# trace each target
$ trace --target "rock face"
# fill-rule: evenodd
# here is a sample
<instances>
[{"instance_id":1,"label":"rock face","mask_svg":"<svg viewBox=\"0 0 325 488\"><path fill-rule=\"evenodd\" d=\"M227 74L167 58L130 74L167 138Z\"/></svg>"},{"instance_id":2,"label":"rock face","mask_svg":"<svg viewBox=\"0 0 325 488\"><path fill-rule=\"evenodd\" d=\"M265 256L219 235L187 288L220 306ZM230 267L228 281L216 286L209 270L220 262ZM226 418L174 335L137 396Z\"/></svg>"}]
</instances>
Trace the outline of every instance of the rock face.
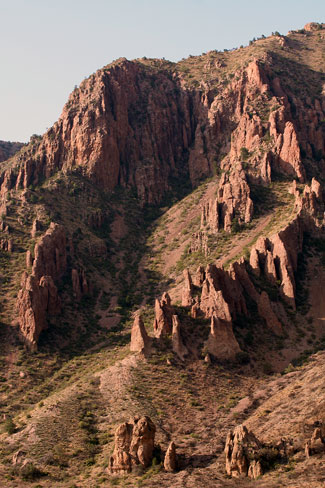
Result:
<instances>
[{"instance_id":1,"label":"rock face","mask_svg":"<svg viewBox=\"0 0 325 488\"><path fill-rule=\"evenodd\" d=\"M140 418L134 418L130 424L126 422L118 426L115 433L115 445L113 454L110 458L109 463L109 471L113 474L123 474L131 472L135 466L140 465L146 468L151 464L153 454L155 434L156 429L155 426L149 417L142 417Z\"/></svg>"},{"instance_id":2,"label":"rock face","mask_svg":"<svg viewBox=\"0 0 325 488\"><path fill-rule=\"evenodd\" d=\"M166 291L160 300L156 298L155 305L154 333L155 337L159 338L165 335L168 335L172 333L172 318L174 314L174 310L171 305L171 301L170 297Z\"/></svg>"},{"instance_id":3,"label":"rock face","mask_svg":"<svg viewBox=\"0 0 325 488\"><path fill-rule=\"evenodd\" d=\"M263 272L269 280L274 282L278 280L281 282L280 289L284 299L293 308L295 308L295 284L294 273L297 268L297 263L298 255L302 248L303 227L301 219L297 217L284 230L273 236L269 239L265 238L259 238L254 248L252 248L250 258L250 264L255 274L259 275Z\"/></svg>"},{"instance_id":4,"label":"rock face","mask_svg":"<svg viewBox=\"0 0 325 488\"><path fill-rule=\"evenodd\" d=\"M250 433L244 425L239 425L234 430L229 432L227 436L225 449L226 461L226 471L229 476L236 477L248 476L255 478L262 474L262 468L260 462L254 459L258 450L263 446L251 431Z\"/></svg>"},{"instance_id":5,"label":"rock face","mask_svg":"<svg viewBox=\"0 0 325 488\"><path fill-rule=\"evenodd\" d=\"M182 340L180 323L177 315L173 315L172 320L173 325L172 334L172 344L173 350L182 361L183 361L185 357L188 353L188 351Z\"/></svg>"},{"instance_id":6,"label":"rock face","mask_svg":"<svg viewBox=\"0 0 325 488\"><path fill-rule=\"evenodd\" d=\"M229 175L224 172L219 182L218 195L215 200L210 200L202 207L201 223L201 227L208 227L210 230L218 232L221 228L228 232L232 231L232 223L235 218L238 224L247 223L251 221L253 213L253 203L250 197L250 189L247 183L245 173L241 167L238 167Z\"/></svg>"},{"instance_id":7,"label":"rock face","mask_svg":"<svg viewBox=\"0 0 325 488\"><path fill-rule=\"evenodd\" d=\"M20 290L17 297L17 311L20 330L27 344L31 350L36 350L39 336L42 331L47 328L47 323L46 319L47 313L54 315L60 313L60 302L58 296L56 287L51 276L42 276L40 281L33 275L29 275L25 272L22 277Z\"/></svg>"},{"instance_id":8,"label":"rock face","mask_svg":"<svg viewBox=\"0 0 325 488\"><path fill-rule=\"evenodd\" d=\"M27 345L33 350L37 350L37 343L40 333L47 328L47 314L52 315L56 315L60 313L61 307L56 286L54 281L62 277L66 269L66 241L64 228L52 222L48 230L35 246L35 258L33 262L31 276L26 272L23 273L20 292L18 292L16 306L20 330Z\"/></svg>"},{"instance_id":9,"label":"rock face","mask_svg":"<svg viewBox=\"0 0 325 488\"><path fill-rule=\"evenodd\" d=\"M32 272L39 280L42 275L51 275L53 279L56 280L62 277L66 270L66 236L65 229L60 225L52 222L49 228L44 235L43 235L35 246L34 255L35 257Z\"/></svg>"},{"instance_id":10,"label":"rock face","mask_svg":"<svg viewBox=\"0 0 325 488\"><path fill-rule=\"evenodd\" d=\"M140 314L138 313L135 317L132 328L131 333L131 339L130 350L133 352L139 352L145 354L148 350L150 344L150 340L147 333L142 319Z\"/></svg>"},{"instance_id":11,"label":"rock face","mask_svg":"<svg viewBox=\"0 0 325 488\"><path fill-rule=\"evenodd\" d=\"M241 350L237 341L234 335L232 326L231 322L221 319L215 316L211 316L211 328L209 337L207 343L207 349L209 353L216 358L220 360L233 360L236 356Z\"/></svg>"},{"instance_id":12,"label":"rock face","mask_svg":"<svg viewBox=\"0 0 325 488\"><path fill-rule=\"evenodd\" d=\"M182 306L188 307L192 305L194 301L193 298L193 285L192 281L191 276L188 269L185 269L183 273L184 279L182 293Z\"/></svg>"},{"instance_id":13,"label":"rock face","mask_svg":"<svg viewBox=\"0 0 325 488\"><path fill-rule=\"evenodd\" d=\"M165 457L164 462L164 467L165 471L170 472L175 472L177 468L177 460L176 447L174 442L171 442L168 447Z\"/></svg>"},{"instance_id":14,"label":"rock face","mask_svg":"<svg viewBox=\"0 0 325 488\"><path fill-rule=\"evenodd\" d=\"M283 335L283 330L282 326L274 312L272 308L271 303L269 297L265 291L263 291L260 296L258 303L258 311L259 315L265 319L268 328L269 328L277 335Z\"/></svg>"}]
</instances>

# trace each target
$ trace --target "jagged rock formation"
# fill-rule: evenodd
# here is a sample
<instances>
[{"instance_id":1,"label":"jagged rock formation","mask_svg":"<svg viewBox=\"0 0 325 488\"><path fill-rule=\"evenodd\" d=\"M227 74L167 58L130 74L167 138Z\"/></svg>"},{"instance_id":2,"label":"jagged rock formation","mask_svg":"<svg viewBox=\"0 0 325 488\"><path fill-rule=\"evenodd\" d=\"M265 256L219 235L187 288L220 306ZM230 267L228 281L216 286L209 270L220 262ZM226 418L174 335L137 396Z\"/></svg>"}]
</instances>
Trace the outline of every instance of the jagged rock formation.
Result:
<instances>
[{"instance_id":1,"label":"jagged rock formation","mask_svg":"<svg viewBox=\"0 0 325 488\"><path fill-rule=\"evenodd\" d=\"M118 426L115 432L115 444L114 451L109 461L109 472L113 474L123 474L131 472L134 466L140 465L146 468L151 464L154 446L155 433L156 429L155 426L149 417L145 416L140 418L134 418L131 423L126 422Z\"/></svg>"},{"instance_id":2,"label":"jagged rock formation","mask_svg":"<svg viewBox=\"0 0 325 488\"><path fill-rule=\"evenodd\" d=\"M18 321L20 329L26 343L31 350L37 350L37 342L40 334L47 326L46 317L47 313L54 315L60 313L60 302L56 287L51 276L42 276L39 281L34 274L30 275L25 271L22 277L20 290L17 297L17 305Z\"/></svg>"},{"instance_id":3,"label":"jagged rock formation","mask_svg":"<svg viewBox=\"0 0 325 488\"><path fill-rule=\"evenodd\" d=\"M21 288L18 294L16 306L18 315L18 323L23 337L29 347L34 351L37 347L37 342L40 334L47 326L47 322L46 318L47 314L54 315L60 313L60 301L54 281L62 277L66 269L66 240L65 231L63 227L57 224L51 223L49 228L35 246L34 254L35 256L32 267L32 273L24 272L21 281ZM29 265L31 263L30 255L28 256Z\"/></svg>"},{"instance_id":4,"label":"jagged rock formation","mask_svg":"<svg viewBox=\"0 0 325 488\"><path fill-rule=\"evenodd\" d=\"M226 462L226 471L228 475L234 477L248 476L255 478L263 474L261 465L258 460L254 459L259 449L261 449L262 445L252 432L249 432L247 428L243 425L239 425L234 430L229 432L227 436L225 448Z\"/></svg>"},{"instance_id":5,"label":"jagged rock formation","mask_svg":"<svg viewBox=\"0 0 325 488\"><path fill-rule=\"evenodd\" d=\"M271 304L269 297L265 291L263 291L260 296L258 302L258 312L261 317L265 320L268 327L277 335L283 335L283 329L281 324L273 310Z\"/></svg>"},{"instance_id":6,"label":"jagged rock formation","mask_svg":"<svg viewBox=\"0 0 325 488\"><path fill-rule=\"evenodd\" d=\"M155 337L159 338L165 335L168 335L172 333L172 326L173 328L172 318L174 314L174 310L171 305L171 301L170 297L166 291L160 300L156 298L155 305L155 316L153 328L154 328L154 333Z\"/></svg>"},{"instance_id":7,"label":"jagged rock formation","mask_svg":"<svg viewBox=\"0 0 325 488\"><path fill-rule=\"evenodd\" d=\"M320 427L316 427L313 432L311 438L306 442L305 447L305 453L307 458L317 453L324 453L325 451L325 437L324 432L325 430L323 425L320 425Z\"/></svg>"},{"instance_id":8,"label":"jagged rock formation","mask_svg":"<svg viewBox=\"0 0 325 488\"><path fill-rule=\"evenodd\" d=\"M248 223L251 221L253 213L253 203L250 197L250 189L247 183L245 173L241 166L238 165L235 170L230 175L223 173L219 182L218 195L216 199L209 201L202 207L201 226L205 227L207 225L213 232L223 228L227 232L231 232L233 219L239 224Z\"/></svg>"},{"instance_id":9,"label":"jagged rock formation","mask_svg":"<svg viewBox=\"0 0 325 488\"><path fill-rule=\"evenodd\" d=\"M176 447L174 442L172 441L169 445L165 455L164 463L164 467L165 471L169 472L173 472L176 471L177 467L177 460Z\"/></svg>"},{"instance_id":10,"label":"jagged rock formation","mask_svg":"<svg viewBox=\"0 0 325 488\"><path fill-rule=\"evenodd\" d=\"M182 361L183 361L185 357L188 353L188 350L184 344L181 335L181 328L178 316L177 315L173 315L172 320L173 325L172 334L172 346L173 350Z\"/></svg>"},{"instance_id":11,"label":"jagged rock formation","mask_svg":"<svg viewBox=\"0 0 325 488\"><path fill-rule=\"evenodd\" d=\"M148 350L150 344L150 340L147 333L140 313L138 313L135 317L131 331L131 339L130 350L133 352L139 352L145 354Z\"/></svg>"},{"instance_id":12,"label":"jagged rock formation","mask_svg":"<svg viewBox=\"0 0 325 488\"><path fill-rule=\"evenodd\" d=\"M241 350L237 341L234 335L232 326L231 321L224 320L214 315L211 318L211 328L209 337L207 343L207 349L209 353L217 359L222 360L233 360L236 356Z\"/></svg>"},{"instance_id":13,"label":"jagged rock formation","mask_svg":"<svg viewBox=\"0 0 325 488\"><path fill-rule=\"evenodd\" d=\"M191 276L188 270L189 269L185 269L183 273L184 278L184 282L182 292L182 306L186 306L184 307L191 306L193 303L193 286Z\"/></svg>"}]
</instances>

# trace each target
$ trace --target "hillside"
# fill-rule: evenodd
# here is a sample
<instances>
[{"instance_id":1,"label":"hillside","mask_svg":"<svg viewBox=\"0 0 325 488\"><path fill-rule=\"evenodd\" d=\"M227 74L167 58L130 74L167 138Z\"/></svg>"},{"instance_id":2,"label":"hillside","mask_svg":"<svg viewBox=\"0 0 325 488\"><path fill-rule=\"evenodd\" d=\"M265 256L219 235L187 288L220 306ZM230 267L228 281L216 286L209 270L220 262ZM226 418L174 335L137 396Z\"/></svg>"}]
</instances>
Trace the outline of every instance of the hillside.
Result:
<instances>
[{"instance_id":1,"label":"hillside","mask_svg":"<svg viewBox=\"0 0 325 488\"><path fill-rule=\"evenodd\" d=\"M6 153L0 166L0 272L1 450L0 477L3 486L81 487L114 486L183 487L252 486L270 487L323 486L325 433L323 376L324 370L325 196L325 24L310 23L300 30L251 41L249 46L230 51L212 51L174 63L157 59L118 60L98 70L73 90L58 121L42 136L32 136L29 144Z\"/></svg>"},{"instance_id":2,"label":"hillside","mask_svg":"<svg viewBox=\"0 0 325 488\"><path fill-rule=\"evenodd\" d=\"M0 162L5 161L16 154L24 145L23 143L15 142L4 141L0 141Z\"/></svg>"}]
</instances>

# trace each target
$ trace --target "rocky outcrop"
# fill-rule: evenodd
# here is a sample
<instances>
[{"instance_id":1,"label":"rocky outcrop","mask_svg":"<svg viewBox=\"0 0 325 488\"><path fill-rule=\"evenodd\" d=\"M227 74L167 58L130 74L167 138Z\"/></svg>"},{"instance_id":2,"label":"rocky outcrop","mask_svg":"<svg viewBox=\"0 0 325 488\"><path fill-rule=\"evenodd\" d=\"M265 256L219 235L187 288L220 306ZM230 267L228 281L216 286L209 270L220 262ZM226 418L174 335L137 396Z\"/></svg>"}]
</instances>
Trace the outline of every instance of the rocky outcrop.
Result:
<instances>
[{"instance_id":1,"label":"rocky outcrop","mask_svg":"<svg viewBox=\"0 0 325 488\"><path fill-rule=\"evenodd\" d=\"M76 300L79 301L81 300L82 296L87 295L89 292L89 287L88 283L84 269L80 269L79 271L76 269L72 269L71 274L72 286L73 290L73 294Z\"/></svg>"},{"instance_id":2,"label":"rocky outcrop","mask_svg":"<svg viewBox=\"0 0 325 488\"><path fill-rule=\"evenodd\" d=\"M210 334L206 346L208 353L214 357L219 360L234 360L236 356L241 350L237 341L234 335L231 321L224 320L214 315L211 318L211 325Z\"/></svg>"},{"instance_id":3,"label":"rocky outcrop","mask_svg":"<svg viewBox=\"0 0 325 488\"><path fill-rule=\"evenodd\" d=\"M111 474L125 474L131 472L135 466L140 465L146 469L151 463L153 455L155 434L156 428L150 418L145 416L140 418L134 418L130 423L126 422L119 425L115 432L115 438L114 451L109 460L109 465L108 469Z\"/></svg>"},{"instance_id":4,"label":"rocky outcrop","mask_svg":"<svg viewBox=\"0 0 325 488\"><path fill-rule=\"evenodd\" d=\"M206 317L210 317L215 315L224 320L230 321L232 315L234 319L237 314L246 314L246 304L243 296L241 284L236 278L236 274L232 266L228 271L214 265L208 265L205 272L205 278L202 287L200 306Z\"/></svg>"},{"instance_id":5,"label":"rocky outcrop","mask_svg":"<svg viewBox=\"0 0 325 488\"><path fill-rule=\"evenodd\" d=\"M55 280L60 279L66 271L66 260L67 256L66 251L66 233L64 227L58 224L52 222L46 232L35 245L34 256L34 260L32 272L39 280L42 275L49 275Z\"/></svg>"},{"instance_id":6,"label":"rocky outcrop","mask_svg":"<svg viewBox=\"0 0 325 488\"><path fill-rule=\"evenodd\" d=\"M303 227L300 218L298 217L283 230L268 239L266 238L261 238L257 241L256 246L252 248L250 258L250 264L255 274L264 273L267 278L272 282L280 281L280 290L283 297L289 305L295 308L295 281L294 274L297 268L297 263L298 255L302 248Z\"/></svg>"},{"instance_id":7,"label":"rocky outcrop","mask_svg":"<svg viewBox=\"0 0 325 488\"><path fill-rule=\"evenodd\" d=\"M39 336L42 331L47 328L47 321L46 319L47 313L53 315L60 313L60 301L58 297L57 289L51 276L42 276L39 281L34 275L29 275L24 271L21 282L21 288L18 293L16 305L20 330L28 347L32 350L36 350Z\"/></svg>"},{"instance_id":8,"label":"rocky outcrop","mask_svg":"<svg viewBox=\"0 0 325 488\"><path fill-rule=\"evenodd\" d=\"M264 290L260 296L258 302L258 312L260 316L264 319L268 328L271 329L274 334L281 336L283 333L283 329L281 324L273 310L271 304L268 294Z\"/></svg>"},{"instance_id":9,"label":"rocky outcrop","mask_svg":"<svg viewBox=\"0 0 325 488\"><path fill-rule=\"evenodd\" d=\"M169 445L165 455L164 463L164 467L165 471L170 472L175 472L177 468L177 460L176 447L174 442L172 441Z\"/></svg>"},{"instance_id":10,"label":"rocky outcrop","mask_svg":"<svg viewBox=\"0 0 325 488\"><path fill-rule=\"evenodd\" d=\"M251 431L250 433L244 425L239 425L234 430L229 432L227 436L225 448L226 462L226 471L229 476L236 477L249 476L253 478L262 475L262 468L259 460L255 459L257 452L262 446L260 442Z\"/></svg>"},{"instance_id":11,"label":"rocky outcrop","mask_svg":"<svg viewBox=\"0 0 325 488\"><path fill-rule=\"evenodd\" d=\"M33 350L37 349L37 343L40 333L47 328L47 315L56 315L60 313L61 309L60 300L58 296L57 288L54 281L62 277L66 270L66 242L65 231L63 227L57 224L51 223L45 235L41 237L35 247L34 253L35 257L33 262L29 253L27 256L29 265L32 265L32 272L30 276L27 272L22 273L21 288L17 296L16 306L18 318L17 318L21 333L27 345Z\"/></svg>"},{"instance_id":12,"label":"rocky outcrop","mask_svg":"<svg viewBox=\"0 0 325 488\"><path fill-rule=\"evenodd\" d=\"M236 170L229 174L223 173L220 180L218 190L218 194L216 199L212 199L203 205L201 217L201 227L207 227L213 231L217 231L223 228L226 232L231 232L234 218L238 225L251 222L253 212L253 203L250 197L250 189L247 183L245 173L241 166L237 165Z\"/></svg>"},{"instance_id":13,"label":"rocky outcrop","mask_svg":"<svg viewBox=\"0 0 325 488\"><path fill-rule=\"evenodd\" d=\"M130 351L145 354L147 353L150 345L150 340L145 328L141 315L137 313L134 319L133 325L131 331L131 338Z\"/></svg>"},{"instance_id":14,"label":"rocky outcrop","mask_svg":"<svg viewBox=\"0 0 325 488\"><path fill-rule=\"evenodd\" d=\"M174 314L174 310L171 305L171 301L170 297L166 291L160 300L156 298L155 305L155 316L153 328L154 328L154 333L155 337L159 338L166 335L170 335L172 332L173 323L172 322L172 318Z\"/></svg>"},{"instance_id":15,"label":"rocky outcrop","mask_svg":"<svg viewBox=\"0 0 325 488\"><path fill-rule=\"evenodd\" d=\"M173 350L182 361L184 361L184 359L188 353L188 350L184 344L181 335L181 328L178 316L173 314L172 318L172 322L173 326L172 331L172 346Z\"/></svg>"},{"instance_id":16,"label":"rocky outcrop","mask_svg":"<svg viewBox=\"0 0 325 488\"><path fill-rule=\"evenodd\" d=\"M183 273L184 278L182 292L182 306L189 307L193 304L194 301L193 296L193 285L191 276L188 269L185 269Z\"/></svg>"},{"instance_id":17,"label":"rocky outcrop","mask_svg":"<svg viewBox=\"0 0 325 488\"><path fill-rule=\"evenodd\" d=\"M324 426L320 423L317 423L321 426L315 428L310 439L306 442L305 447L305 453L307 458L315 454L324 453L325 451L325 430Z\"/></svg>"}]
</instances>

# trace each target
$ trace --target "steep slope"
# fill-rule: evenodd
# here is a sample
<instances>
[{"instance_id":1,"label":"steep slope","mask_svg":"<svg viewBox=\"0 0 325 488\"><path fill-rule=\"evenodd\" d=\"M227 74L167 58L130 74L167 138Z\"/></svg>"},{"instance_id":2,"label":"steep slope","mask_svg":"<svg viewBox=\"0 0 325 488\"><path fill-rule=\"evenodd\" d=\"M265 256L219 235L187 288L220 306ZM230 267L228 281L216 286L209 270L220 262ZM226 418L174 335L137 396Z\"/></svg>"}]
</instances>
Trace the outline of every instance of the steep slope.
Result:
<instances>
[{"instance_id":1,"label":"steep slope","mask_svg":"<svg viewBox=\"0 0 325 488\"><path fill-rule=\"evenodd\" d=\"M0 142L0 162L5 161L16 154L24 145L24 143L17 142L1 141Z\"/></svg>"},{"instance_id":2,"label":"steep slope","mask_svg":"<svg viewBox=\"0 0 325 488\"><path fill-rule=\"evenodd\" d=\"M282 469L275 471L271 460L259 486L277 486L276 476L289 485L291 465L299 461L300 485L319 482L315 472L322 456L302 460L301 427L294 430L298 442L295 453L284 456L270 443L280 441L280 432L272 434L281 410L263 428L257 403L272 394L276 404L283 379L270 380L267 375L295 367L324 346L322 291L315 297L315 270L322 276L324 261L324 199L323 188L325 160L324 24L310 24L300 31L259 39L247 47L224 53L214 51L174 63L163 60L121 59L97 71L72 92L58 122L41 137L36 136L15 156L0 165L1 207L0 248L1 266L1 404L3 420L1 476L9 486L28 486L36 479L43 486L96 486L107 481L111 485L136 486L234 486L237 481L226 478L223 449L228 431L243 421L268 445L262 449L276 449ZM122 476L123 460L139 437L116 438L114 461L110 457L113 450L113 431L117 424L135 418L120 430L135 433L138 417L149 416L156 426L156 447L152 469L141 472L138 453L134 461L138 469ZM171 441L175 441L179 472L163 471L161 462ZM321 354L298 375L321 375ZM307 411L307 393L300 421L324 422ZM315 394L322 398L321 384L315 382ZM288 386L287 409L292 408Z\"/></svg>"}]
</instances>

